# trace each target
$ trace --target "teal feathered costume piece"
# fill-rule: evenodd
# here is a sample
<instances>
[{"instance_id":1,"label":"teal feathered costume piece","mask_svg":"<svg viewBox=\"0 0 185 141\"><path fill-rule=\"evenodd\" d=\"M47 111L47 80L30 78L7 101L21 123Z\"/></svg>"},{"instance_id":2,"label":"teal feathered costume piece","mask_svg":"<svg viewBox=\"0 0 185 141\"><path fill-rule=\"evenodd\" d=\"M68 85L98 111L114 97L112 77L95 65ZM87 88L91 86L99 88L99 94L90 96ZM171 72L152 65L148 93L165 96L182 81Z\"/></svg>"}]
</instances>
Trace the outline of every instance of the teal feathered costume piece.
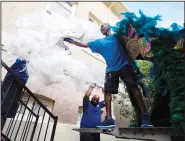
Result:
<instances>
[{"instance_id":1,"label":"teal feathered costume piece","mask_svg":"<svg viewBox=\"0 0 185 141\"><path fill-rule=\"evenodd\" d=\"M137 34L137 37L140 38L147 39L142 41L146 45L146 40L149 44L150 42L150 47L148 47L147 52L151 53L150 60L152 61L153 65L150 73L151 79L155 93L152 113L151 114L151 118L154 126L162 126L160 127L168 126L172 126L179 130L177 132L184 132L184 125L185 127L184 118L184 112L185 106L184 99L185 91L184 93L185 87L183 81L185 68L184 63L185 63L184 54L185 54L184 39L185 35L184 31L184 27L172 22L171 29L165 28L161 28L157 27L157 22L162 20L160 15L153 17L147 17L140 9L140 17L137 17L134 13L130 12L120 13L125 17L114 26L111 26L112 30L114 31L116 35L121 36L125 36L129 37L130 27L134 28ZM176 43L181 40L183 44L178 44ZM138 108L135 104L133 108ZM145 45L142 45L146 48ZM134 65L137 67L137 64ZM135 38L136 36L132 37Z\"/></svg>"},{"instance_id":2,"label":"teal feathered costume piece","mask_svg":"<svg viewBox=\"0 0 185 141\"><path fill-rule=\"evenodd\" d=\"M118 22L117 22L115 26L111 26L111 29L119 36L127 36L130 26L132 26L136 31L138 36L141 37L145 37L150 43L150 37L155 37L159 36L164 37L168 37L173 39L177 41L178 40L182 37L184 37L184 34L179 33L179 29L180 31L183 27L180 26L175 23L174 22L171 26L172 30L165 28L157 28L157 22L162 20L160 15L158 15L154 17L150 17L146 16L141 10L139 11L140 17L137 17L134 13L130 12L121 13L121 15L125 18Z\"/></svg>"}]
</instances>

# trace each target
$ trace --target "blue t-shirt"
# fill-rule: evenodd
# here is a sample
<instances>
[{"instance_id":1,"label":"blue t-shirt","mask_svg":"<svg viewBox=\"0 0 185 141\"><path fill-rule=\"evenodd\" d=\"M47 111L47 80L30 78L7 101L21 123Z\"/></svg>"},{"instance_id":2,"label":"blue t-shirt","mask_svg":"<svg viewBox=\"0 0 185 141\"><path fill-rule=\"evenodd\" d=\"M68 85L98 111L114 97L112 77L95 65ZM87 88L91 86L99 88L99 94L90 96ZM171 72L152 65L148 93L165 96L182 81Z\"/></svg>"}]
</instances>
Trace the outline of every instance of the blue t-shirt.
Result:
<instances>
[{"instance_id":1,"label":"blue t-shirt","mask_svg":"<svg viewBox=\"0 0 185 141\"><path fill-rule=\"evenodd\" d=\"M28 80L29 76L27 70L27 66L26 66L28 62L29 61L18 59L17 59L15 63L12 65L11 69L13 72L15 76L16 76L26 84ZM6 74L9 75L11 75L11 73Z\"/></svg>"},{"instance_id":2,"label":"blue t-shirt","mask_svg":"<svg viewBox=\"0 0 185 141\"><path fill-rule=\"evenodd\" d=\"M83 102L83 113L80 125L80 128L96 128L97 125L101 125L101 108L103 108L105 106L104 101L99 102L95 107L91 102L88 97L84 97Z\"/></svg>"},{"instance_id":3,"label":"blue t-shirt","mask_svg":"<svg viewBox=\"0 0 185 141\"><path fill-rule=\"evenodd\" d=\"M126 53L123 47L118 38L115 34L112 34L104 38L95 40L95 41L88 42L88 45L89 47L93 53L97 53L101 54L104 58L106 62L107 66L106 70L106 74L108 72L117 71L121 69L126 65L128 65L132 66L132 65L129 61L128 55Z\"/></svg>"}]
</instances>

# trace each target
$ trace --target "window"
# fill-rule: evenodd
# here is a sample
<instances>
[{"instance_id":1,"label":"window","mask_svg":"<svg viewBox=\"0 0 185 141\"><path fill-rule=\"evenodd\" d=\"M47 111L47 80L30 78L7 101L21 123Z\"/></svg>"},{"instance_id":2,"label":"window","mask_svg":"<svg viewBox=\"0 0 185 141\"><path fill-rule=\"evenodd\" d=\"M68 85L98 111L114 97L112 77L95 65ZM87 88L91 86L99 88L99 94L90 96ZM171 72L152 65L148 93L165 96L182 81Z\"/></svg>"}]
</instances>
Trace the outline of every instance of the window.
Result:
<instances>
[{"instance_id":1,"label":"window","mask_svg":"<svg viewBox=\"0 0 185 141\"><path fill-rule=\"evenodd\" d=\"M25 106L20 103L18 108L17 113L22 114L24 113L25 107ZM28 102L26 100L22 100L22 102L26 104Z\"/></svg>"},{"instance_id":2,"label":"window","mask_svg":"<svg viewBox=\"0 0 185 141\"><path fill-rule=\"evenodd\" d=\"M70 2L54 2L56 3L51 3L47 5L48 7L49 8L45 11L50 15L54 12L60 13L62 15L69 16L72 12L71 13L73 4Z\"/></svg>"},{"instance_id":3,"label":"window","mask_svg":"<svg viewBox=\"0 0 185 141\"><path fill-rule=\"evenodd\" d=\"M25 111L26 111L25 107L22 103L21 104L19 100L19 106L17 112L17 114L23 114L24 112ZM24 93L24 94L21 100L23 103L27 105L28 103L29 98L27 93Z\"/></svg>"},{"instance_id":4,"label":"window","mask_svg":"<svg viewBox=\"0 0 185 141\"><path fill-rule=\"evenodd\" d=\"M90 12L89 11L89 16L88 21L89 21L96 24L100 29L100 26L104 23L102 21L98 19L95 15ZM102 62L105 63L105 62L104 58L100 55L96 53L92 53L90 49L82 49L84 52L89 54Z\"/></svg>"},{"instance_id":5,"label":"window","mask_svg":"<svg viewBox=\"0 0 185 141\"><path fill-rule=\"evenodd\" d=\"M44 115L44 111L43 108L41 108L39 104L36 103L34 106L33 111L34 113L40 115L38 116L43 116ZM47 109L47 105L43 105L46 107ZM40 109L40 110L39 111L39 109ZM39 113L38 114L38 112L39 112Z\"/></svg>"},{"instance_id":6,"label":"window","mask_svg":"<svg viewBox=\"0 0 185 141\"><path fill-rule=\"evenodd\" d=\"M59 4L61 8L64 9L66 13L71 14L72 12L71 13L72 9L72 3L70 2L57 2L58 6Z\"/></svg>"},{"instance_id":7,"label":"window","mask_svg":"<svg viewBox=\"0 0 185 141\"><path fill-rule=\"evenodd\" d=\"M33 98L29 98L31 97L25 92L21 100L26 106L26 107L20 103L18 108L16 116L18 119L19 120L27 121L29 119L27 119L30 114L33 115L32 113L33 112L34 113L39 116L39 122L41 122L44 116L44 121L48 121L46 120L50 117L49 116L46 112L45 117L44 114L45 110L42 108L40 106ZM34 94L46 108L50 111L52 111L53 106L54 104L54 100L51 99L41 95L35 94ZM33 122L35 119L34 117ZM30 110L28 110L29 107ZM30 111L31 110L32 111L31 113Z\"/></svg>"},{"instance_id":8,"label":"window","mask_svg":"<svg viewBox=\"0 0 185 141\"><path fill-rule=\"evenodd\" d=\"M46 12L50 15L51 15L51 13L48 9Z\"/></svg>"},{"instance_id":9,"label":"window","mask_svg":"<svg viewBox=\"0 0 185 141\"><path fill-rule=\"evenodd\" d=\"M34 106L33 111L34 113L40 115L38 116L43 116L44 115L44 111L42 107L41 109L39 105L39 104L36 103ZM20 104L18 109L17 112L17 113L22 114L24 113L25 107L24 105ZM43 105L46 107L47 109L47 105ZM26 101L22 101L25 103L26 103ZM40 108L40 110L38 109ZM38 112L39 110L39 114ZM26 108L26 110L27 110L27 109Z\"/></svg>"},{"instance_id":10,"label":"window","mask_svg":"<svg viewBox=\"0 0 185 141\"><path fill-rule=\"evenodd\" d=\"M91 18L87 19L91 22L94 22Z\"/></svg>"}]
</instances>

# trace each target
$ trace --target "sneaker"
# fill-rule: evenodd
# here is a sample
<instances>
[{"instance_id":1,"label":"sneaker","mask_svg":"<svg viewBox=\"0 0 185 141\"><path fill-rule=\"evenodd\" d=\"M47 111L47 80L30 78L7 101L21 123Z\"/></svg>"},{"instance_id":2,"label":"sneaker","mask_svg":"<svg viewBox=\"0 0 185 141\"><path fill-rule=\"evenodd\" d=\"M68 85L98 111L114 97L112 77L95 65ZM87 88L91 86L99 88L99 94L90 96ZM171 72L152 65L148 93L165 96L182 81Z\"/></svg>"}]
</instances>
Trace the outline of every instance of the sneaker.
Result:
<instances>
[{"instance_id":1,"label":"sneaker","mask_svg":"<svg viewBox=\"0 0 185 141\"><path fill-rule=\"evenodd\" d=\"M142 118L142 123L141 127L153 127L152 123L149 121L149 117L147 113L145 113Z\"/></svg>"},{"instance_id":2,"label":"sneaker","mask_svg":"<svg viewBox=\"0 0 185 141\"><path fill-rule=\"evenodd\" d=\"M110 126L115 125L115 120L110 117L106 116L104 120L102 121L101 125L104 126Z\"/></svg>"}]
</instances>

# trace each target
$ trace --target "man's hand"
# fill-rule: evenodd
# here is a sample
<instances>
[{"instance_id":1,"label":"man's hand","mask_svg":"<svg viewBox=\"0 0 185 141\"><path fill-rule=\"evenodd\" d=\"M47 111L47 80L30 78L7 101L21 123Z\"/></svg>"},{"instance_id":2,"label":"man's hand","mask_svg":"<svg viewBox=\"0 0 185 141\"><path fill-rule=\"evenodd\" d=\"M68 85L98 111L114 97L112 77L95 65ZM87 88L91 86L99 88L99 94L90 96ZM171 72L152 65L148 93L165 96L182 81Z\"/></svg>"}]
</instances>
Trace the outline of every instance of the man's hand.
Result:
<instances>
[{"instance_id":1,"label":"man's hand","mask_svg":"<svg viewBox=\"0 0 185 141\"><path fill-rule=\"evenodd\" d=\"M64 38L63 40L67 42L72 43L73 41L73 39L69 38Z\"/></svg>"},{"instance_id":2,"label":"man's hand","mask_svg":"<svg viewBox=\"0 0 185 141\"><path fill-rule=\"evenodd\" d=\"M96 83L92 83L90 86L93 88L97 87L96 86Z\"/></svg>"},{"instance_id":3,"label":"man's hand","mask_svg":"<svg viewBox=\"0 0 185 141\"><path fill-rule=\"evenodd\" d=\"M86 90L85 96L88 97L90 96L93 90L96 86L96 83L92 83L87 91Z\"/></svg>"},{"instance_id":4,"label":"man's hand","mask_svg":"<svg viewBox=\"0 0 185 141\"><path fill-rule=\"evenodd\" d=\"M103 93L104 89L102 86L101 86L96 85L97 88L102 90Z\"/></svg>"},{"instance_id":5,"label":"man's hand","mask_svg":"<svg viewBox=\"0 0 185 141\"><path fill-rule=\"evenodd\" d=\"M83 43L72 40L74 39L68 38L64 38L63 41L65 41L80 47L86 48L90 47L88 45L88 43Z\"/></svg>"}]
</instances>

